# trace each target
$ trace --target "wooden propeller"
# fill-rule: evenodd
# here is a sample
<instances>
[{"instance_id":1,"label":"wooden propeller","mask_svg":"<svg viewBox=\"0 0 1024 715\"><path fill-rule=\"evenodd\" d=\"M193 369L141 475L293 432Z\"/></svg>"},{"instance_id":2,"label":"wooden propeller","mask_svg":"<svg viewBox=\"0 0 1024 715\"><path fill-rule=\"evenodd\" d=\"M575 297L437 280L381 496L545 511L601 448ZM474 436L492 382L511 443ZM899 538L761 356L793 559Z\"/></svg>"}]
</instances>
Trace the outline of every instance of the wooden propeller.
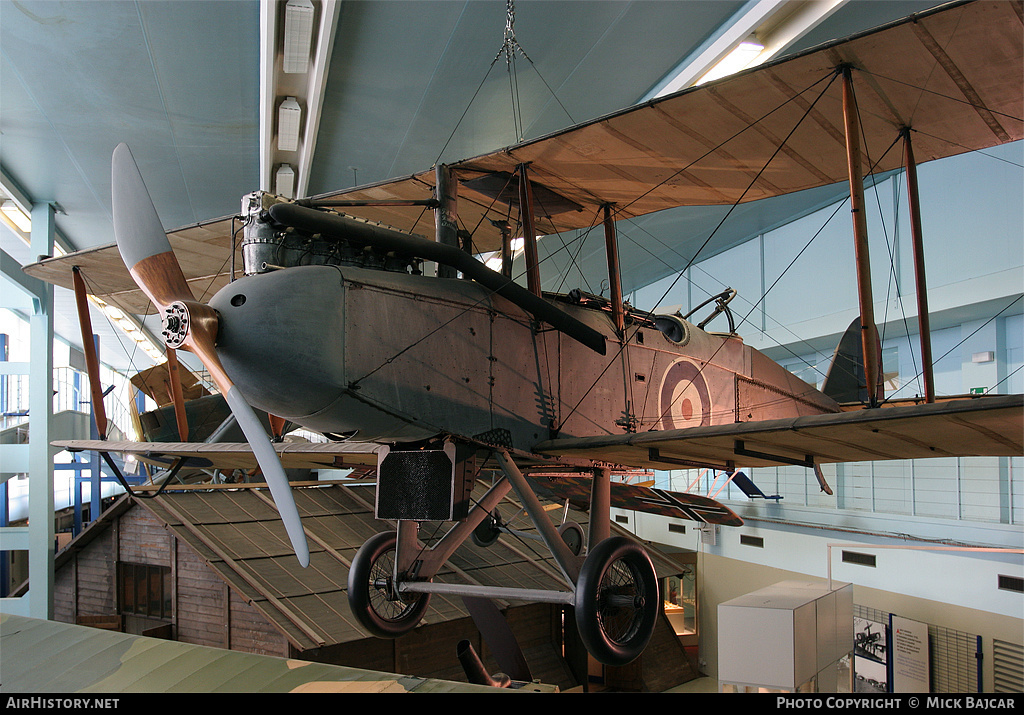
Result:
<instances>
[{"instance_id":1,"label":"wooden propeller","mask_svg":"<svg viewBox=\"0 0 1024 715\"><path fill-rule=\"evenodd\" d=\"M163 336L168 348L190 350L200 359L225 398L253 451L267 482L296 555L303 567L309 563L308 545L285 471L269 438L250 405L225 372L215 348L219 317L215 310L195 300L171 247L137 165L128 147L121 143L114 151L112 161L112 188L114 231L119 252L134 280L160 310L163 327Z\"/></svg>"}]
</instances>

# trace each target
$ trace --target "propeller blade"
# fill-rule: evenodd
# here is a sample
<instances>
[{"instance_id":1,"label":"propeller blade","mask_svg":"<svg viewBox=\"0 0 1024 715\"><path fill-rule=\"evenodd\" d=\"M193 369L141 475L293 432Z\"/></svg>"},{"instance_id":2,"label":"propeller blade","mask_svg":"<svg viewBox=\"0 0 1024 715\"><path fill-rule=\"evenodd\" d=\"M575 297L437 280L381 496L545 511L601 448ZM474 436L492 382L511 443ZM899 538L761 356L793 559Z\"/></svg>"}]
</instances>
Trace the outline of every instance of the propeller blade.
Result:
<instances>
[{"instance_id":1,"label":"propeller blade","mask_svg":"<svg viewBox=\"0 0 1024 715\"><path fill-rule=\"evenodd\" d=\"M216 326L209 321L192 319L188 320L190 327L184 346L199 357L223 395L251 447L266 480L296 555L301 565L307 567L309 560L308 545L288 478L270 439L252 408L224 370L215 349Z\"/></svg>"},{"instance_id":2,"label":"propeller blade","mask_svg":"<svg viewBox=\"0 0 1024 715\"><path fill-rule=\"evenodd\" d=\"M300 564L304 567L308 566L309 560L308 545L300 518L286 474L274 447L255 413L234 385L224 394L230 408L252 449L270 489L274 501Z\"/></svg>"},{"instance_id":3,"label":"propeller blade","mask_svg":"<svg viewBox=\"0 0 1024 715\"><path fill-rule=\"evenodd\" d=\"M136 283L160 309L167 346L172 349L184 347L198 356L221 391L252 449L266 480L299 562L304 568L309 562L308 545L291 489L279 457L252 408L227 375L216 353L215 343L219 318L215 310L196 301L173 252L141 174L128 146L120 143L113 152L112 162L113 222L119 253Z\"/></svg>"},{"instance_id":4,"label":"propeller blade","mask_svg":"<svg viewBox=\"0 0 1024 715\"><path fill-rule=\"evenodd\" d=\"M120 255L138 285L162 311L173 301L195 300L178 264L143 179L129 148L123 142L115 148L112 159L112 201L114 232Z\"/></svg>"}]
</instances>

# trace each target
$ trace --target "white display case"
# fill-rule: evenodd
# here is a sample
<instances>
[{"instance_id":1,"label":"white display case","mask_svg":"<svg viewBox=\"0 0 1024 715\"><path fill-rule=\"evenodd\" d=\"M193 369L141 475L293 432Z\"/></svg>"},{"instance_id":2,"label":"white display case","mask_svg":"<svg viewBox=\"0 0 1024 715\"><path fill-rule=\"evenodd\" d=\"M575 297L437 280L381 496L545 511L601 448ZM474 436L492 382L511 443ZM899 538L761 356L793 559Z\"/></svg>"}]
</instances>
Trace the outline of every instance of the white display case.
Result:
<instances>
[{"instance_id":1,"label":"white display case","mask_svg":"<svg viewBox=\"0 0 1024 715\"><path fill-rule=\"evenodd\" d=\"M853 686L852 655L854 644L852 584L834 584L831 591L826 584L787 580L720 604L718 608L719 654L719 682L721 692L851 692Z\"/></svg>"}]
</instances>

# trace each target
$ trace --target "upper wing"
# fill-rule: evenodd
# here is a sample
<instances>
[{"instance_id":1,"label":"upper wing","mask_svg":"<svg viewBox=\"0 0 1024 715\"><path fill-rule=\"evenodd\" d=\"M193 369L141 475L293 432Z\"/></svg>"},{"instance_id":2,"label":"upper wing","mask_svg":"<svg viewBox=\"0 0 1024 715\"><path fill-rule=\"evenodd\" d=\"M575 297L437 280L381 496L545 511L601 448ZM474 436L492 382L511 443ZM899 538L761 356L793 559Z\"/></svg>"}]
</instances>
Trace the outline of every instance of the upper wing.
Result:
<instances>
[{"instance_id":1,"label":"upper wing","mask_svg":"<svg viewBox=\"0 0 1024 715\"><path fill-rule=\"evenodd\" d=\"M72 268L78 267L85 279L88 292L133 314L143 315L155 313L156 308L141 290L128 271L115 244L82 250L64 256L46 259L24 267L26 273L41 280L74 291ZM173 250L194 296L203 302L231 280L232 218L228 217L174 230L167 234ZM235 264L240 268L242 264L241 251L237 247Z\"/></svg>"},{"instance_id":2,"label":"upper wing","mask_svg":"<svg viewBox=\"0 0 1024 715\"><path fill-rule=\"evenodd\" d=\"M517 203L516 167L528 164L542 233L554 233L592 226L606 203L614 206L617 218L634 217L673 207L747 202L847 180L841 82L831 81L840 65L853 66L865 155L878 162L869 171L880 172L901 168L901 151L886 152L905 126L913 131L915 157L921 162L1021 139L1024 134L1024 85L1019 78L1024 56L1021 1L977 0L915 15L910 18L712 83L681 91L544 137L452 164L461 182L458 209L462 224L476 227L472 240L477 251L494 250L502 245L499 229L484 219L498 201ZM197 296L215 290L227 281L231 255L231 218L169 232L170 241ZM71 286L71 265L86 260L112 264L88 270L95 295L111 294L118 305L142 313L147 305L114 252L100 248L27 266L26 273L58 285ZM373 202L430 199L434 193L435 172L429 171L315 198ZM434 224L419 206L345 206L344 212L433 238Z\"/></svg>"},{"instance_id":3,"label":"upper wing","mask_svg":"<svg viewBox=\"0 0 1024 715\"><path fill-rule=\"evenodd\" d=\"M536 453L558 457L579 457L650 469L673 469L708 466L725 469L786 464L811 465L829 463L966 456L1019 456L1024 454L1024 395L990 396L917 405L895 406L802 417L630 434L547 440L535 446Z\"/></svg>"},{"instance_id":4,"label":"upper wing","mask_svg":"<svg viewBox=\"0 0 1024 715\"><path fill-rule=\"evenodd\" d=\"M258 465L249 443L134 442L128 441L82 440L53 441L54 446L71 451L94 451L133 455L141 461L165 463L176 458L189 458L193 466L223 469L255 469ZM285 469L343 469L359 467L376 467L379 445L366 443L333 442L329 443L279 442L273 445Z\"/></svg>"},{"instance_id":5,"label":"upper wing","mask_svg":"<svg viewBox=\"0 0 1024 715\"><path fill-rule=\"evenodd\" d=\"M716 82L692 88L533 140L452 164L461 181L458 209L461 223L475 227L473 245L483 251L500 247L500 232L483 219L500 191L517 204L517 184L508 181L519 165L529 165L540 231L551 233L594 226L604 205L611 203L619 220L675 207L746 202L848 180L841 82L829 82L839 65L852 65L861 120L864 154L879 162L870 171L898 170L902 162L901 151L886 153L904 127L912 128L916 160L922 162L1020 139L1024 133L1020 71L1024 55L1021 2L978 2L919 14L905 20ZM347 199L425 199L433 195L434 171L330 195ZM434 228L417 207L345 208L358 215L430 236Z\"/></svg>"}]
</instances>

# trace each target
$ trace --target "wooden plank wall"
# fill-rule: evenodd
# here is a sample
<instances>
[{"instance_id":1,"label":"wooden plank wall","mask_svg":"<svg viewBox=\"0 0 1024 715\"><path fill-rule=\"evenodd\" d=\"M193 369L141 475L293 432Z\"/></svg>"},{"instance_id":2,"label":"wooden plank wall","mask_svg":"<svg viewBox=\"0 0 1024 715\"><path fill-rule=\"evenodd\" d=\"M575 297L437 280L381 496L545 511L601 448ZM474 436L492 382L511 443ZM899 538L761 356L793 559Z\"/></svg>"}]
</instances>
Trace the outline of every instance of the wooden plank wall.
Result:
<instances>
[{"instance_id":1,"label":"wooden plank wall","mask_svg":"<svg viewBox=\"0 0 1024 715\"><path fill-rule=\"evenodd\" d=\"M188 544L176 538L173 533L147 510L136 506L129 509L57 571L55 575L55 621L78 623L83 617L116 615L118 610L116 589L118 561L168 567L173 581L173 638L182 642L284 657L290 656L287 639L256 609L239 594L231 590L208 563ZM139 632L159 622L130 616L125 621L128 632Z\"/></svg>"},{"instance_id":2,"label":"wooden plank wall","mask_svg":"<svg viewBox=\"0 0 1024 715\"><path fill-rule=\"evenodd\" d=\"M114 529L109 529L77 554L55 574L54 595L54 621L77 624L79 617L113 615L116 611L114 567L116 556Z\"/></svg>"},{"instance_id":3,"label":"wooden plank wall","mask_svg":"<svg viewBox=\"0 0 1024 715\"><path fill-rule=\"evenodd\" d=\"M209 565L191 547L179 541L176 546L175 611L176 639L182 642L213 647L230 648L230 640L228 631L227 586L213 571Z\"/></svg>"},{"instance_id":4,"label":"wooden plank wall","mask_svg":"<svg viewBox=\"0 0 1024 715\"><path fill-rule=\"evenodd\" d=\"M123 562L173 567L172 553L173 537L166 527L146 510L135 506L122 514L118 520L118 542L119 560Z\"/></svg>"},{"instance_id":5,"label":"wooden plank wall","mask_svg":"<svg viewBox=\"0 0 1024 715\"><path fill-rule=\"evenodd\" d=\"M230 649L280 657L290 657L290 648L288 640L255 608L251 605L237 592L229 590Z\"/></svg>"}]
</instances>

